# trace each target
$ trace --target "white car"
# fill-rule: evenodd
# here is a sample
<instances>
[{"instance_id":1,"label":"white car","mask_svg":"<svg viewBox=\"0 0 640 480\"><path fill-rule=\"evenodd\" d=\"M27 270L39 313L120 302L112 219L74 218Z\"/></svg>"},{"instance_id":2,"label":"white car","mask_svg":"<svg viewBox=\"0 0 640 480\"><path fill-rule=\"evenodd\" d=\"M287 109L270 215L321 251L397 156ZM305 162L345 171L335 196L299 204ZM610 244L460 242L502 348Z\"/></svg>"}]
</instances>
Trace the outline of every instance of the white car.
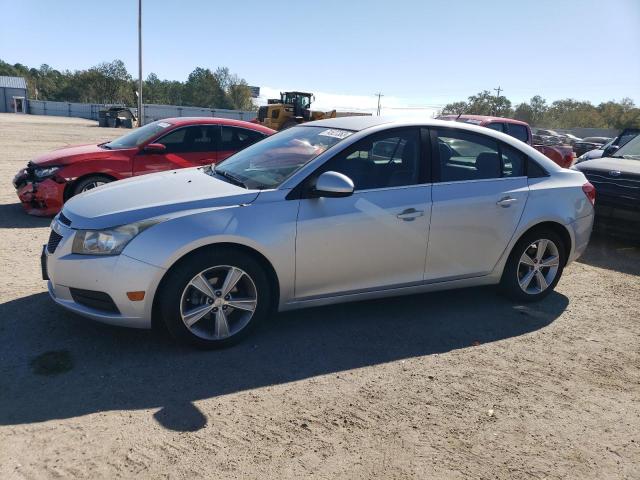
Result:
<instances>
[{"instance_id":1,"label":"white car","mask_svg":"<svg viewBox=\"0 0 640 480\"><path fill-rule=\"evenodd\" d=\"M594 190L581 172L561 168L529 145L505 134L478 126L434 120L389 121L379 117L352 117L312 122L284 130L253 145L213 167L202 167L152 174L99 187L71 199L53 222L50 239L43 252L43 271L52 300L71 311L102 322L149 329L154 318L177 338L202 347L221 347L237 341L272 312L357 300L454 288L496 284L518 302L540 300L552 291L566 266L585 250L592 230Z\"/></svg>"}]
</instances>

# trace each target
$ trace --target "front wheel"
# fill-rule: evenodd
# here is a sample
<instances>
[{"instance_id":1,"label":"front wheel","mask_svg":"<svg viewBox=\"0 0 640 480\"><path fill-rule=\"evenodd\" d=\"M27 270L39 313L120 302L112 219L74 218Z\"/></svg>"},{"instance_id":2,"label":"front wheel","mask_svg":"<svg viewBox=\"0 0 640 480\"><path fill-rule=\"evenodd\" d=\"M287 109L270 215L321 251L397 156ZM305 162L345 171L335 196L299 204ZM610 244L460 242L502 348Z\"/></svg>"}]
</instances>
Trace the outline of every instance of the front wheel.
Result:
<instances>
[{"instance_id":1,"label":"front wheel","mask_svg":"<svg viewBox=\"0 0 640 480\"><path fill-rule=\"evenodd\" d=\"M504 270L500 285L502 291L508 296L518 301L527 302L537 301L545 297L552 292L561 277L566 260L566 254L563 242L559 236L551 230L545 229L540 229L527 233L517 242L510 255Z\"/></svg>"},{"instance_id":2,"label":"front wheel","mask_svg":"<svg viewBox=\"0 0 640 480\"><path fill-rule=\"evenodd\" d=\"M110 178L98 175L94 175L85 178L81 180L74 186L73 193L74 196L79 194L93 189L105 184L114 181Z\"/></svg>"},{"instance_id":3,"label":"front wheel","mask_svg":"<svg viewBox=\"0 0 640 480\"><path fill-rule=\"evenodd\" d=\"M267 276L262 266L251 256L232 249L222 248L209 251L200 252L188 257L170 272L162 290L160 304L162 317L170 333L178 340L203 348L220 348L234 344L243 338L261 321L269 314L271 301L271 292Z\"/></svg>"}]
</instances>

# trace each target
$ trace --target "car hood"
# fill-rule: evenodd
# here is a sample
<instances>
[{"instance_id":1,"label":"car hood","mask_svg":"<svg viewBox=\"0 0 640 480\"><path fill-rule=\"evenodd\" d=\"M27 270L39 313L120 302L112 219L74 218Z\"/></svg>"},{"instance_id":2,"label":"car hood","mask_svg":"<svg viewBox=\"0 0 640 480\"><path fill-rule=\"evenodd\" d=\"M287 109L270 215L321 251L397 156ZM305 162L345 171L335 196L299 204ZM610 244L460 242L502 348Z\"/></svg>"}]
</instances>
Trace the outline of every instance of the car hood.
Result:
<instances>
[{"instance_id":1,"label":"car hood","mask_svg":"<svg viewBox=\"0 0 640 480\"><path fill-rule=\"evenodd\" d=\"M625 173L640 174L640 161L636 160L620 158L605 157L601 158L593 159L581 162L575 166L580 170L596 170L607 171L616 170Z\"/></svg>"},{"instance_id":2,"label":"car hood","mask_svg":"<svg viewBox=\"0 0 640 480\"><path fill-rule=\"evenodd\" d=\"M38 166L66 165L74 161L76 157L90 155L91 157L102 156L108 156L111 151L106 149L101 148L97 145L93 144L87 144L60 148L38 156L30 161L32 163Z\"/></svg>"},{"instance_id":3,"label":"car hood","mask_svg":"<svg viewBox=\"0 0 640 480\"><path fill-rule=\"evenodd\" d=\"M184 169L150 174L111 183L86 192L70 199L64 206L63 213L71 222L71 227L81 229L103 229L165 215L169 216L185 211L225 207L251 203L257 198L260 190L248 190L211 176L205 173L202 167Z\"/></svg>"}]
</instances>

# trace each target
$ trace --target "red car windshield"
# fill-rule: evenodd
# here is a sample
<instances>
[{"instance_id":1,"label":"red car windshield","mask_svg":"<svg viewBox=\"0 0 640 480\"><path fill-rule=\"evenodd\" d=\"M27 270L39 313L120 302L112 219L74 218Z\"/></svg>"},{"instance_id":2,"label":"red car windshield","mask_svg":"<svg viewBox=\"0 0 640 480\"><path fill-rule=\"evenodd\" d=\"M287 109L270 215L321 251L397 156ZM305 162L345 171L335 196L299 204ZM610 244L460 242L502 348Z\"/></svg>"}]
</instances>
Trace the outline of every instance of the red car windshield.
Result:
<instances>
[{"instance_id":1,"label":"red car windshield","mask_svg":"<svg viewBox=\"0 0 640 480\"><path fill-rule=\"evenodd\" d=\"M120 149L133 148L139 146L162 131L172 127L171 123L164 121L156 121L136 129L127 134L112 141L101 145L103 147L109 149Z\"/></svg>"}]
</instances>

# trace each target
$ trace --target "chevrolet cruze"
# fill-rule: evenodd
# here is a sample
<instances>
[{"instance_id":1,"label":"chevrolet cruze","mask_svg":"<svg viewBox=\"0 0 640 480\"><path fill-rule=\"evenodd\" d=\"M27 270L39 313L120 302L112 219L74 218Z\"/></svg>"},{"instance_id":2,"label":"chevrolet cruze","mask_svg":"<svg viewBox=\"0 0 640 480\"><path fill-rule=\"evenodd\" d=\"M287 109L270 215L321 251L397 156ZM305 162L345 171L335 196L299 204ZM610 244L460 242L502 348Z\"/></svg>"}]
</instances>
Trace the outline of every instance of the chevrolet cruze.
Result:
<instances>
[{"instance_id":1,"label":"chevrolet cruze","mask_svg":"<svg viewBox=\"0 0 640 480\"><path fill-rule=\"evenodd\" d=\"M596 192L581 172L563 169L524 142L487 128L442 121L392 121L377 117L352 117L312 122L285 130L254 144L217 165L162 172L98 187L71 199L56 218L42 256L43 273L54 302L85 317L111 324L142 328L164 324L177 339L203 347L223 347L241 339L272 312L356 300L470 286L494 284L518 302L541 300L555 288L565 266L585 250L591 233Z\"/></svg>"}]
</instances>

